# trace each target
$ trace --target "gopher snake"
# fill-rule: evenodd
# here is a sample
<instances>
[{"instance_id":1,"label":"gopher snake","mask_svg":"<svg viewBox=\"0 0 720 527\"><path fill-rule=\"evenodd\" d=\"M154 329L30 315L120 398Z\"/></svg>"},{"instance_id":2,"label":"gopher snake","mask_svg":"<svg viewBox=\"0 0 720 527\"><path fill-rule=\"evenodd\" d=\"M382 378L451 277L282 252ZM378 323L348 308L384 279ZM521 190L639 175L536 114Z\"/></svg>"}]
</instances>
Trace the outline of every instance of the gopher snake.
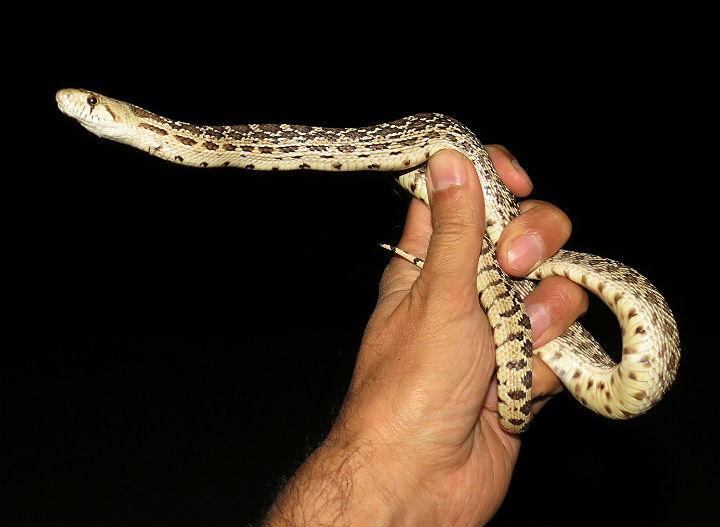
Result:
<instances>
[{"instance_id":1,"label":"gopher snake","mask_svg":"<svg viewBox=\"0 0 720 527\"><path fill-rule=\"evenodd\" d=\"M475 135L458 121L438 114L420 114L376 126L342 129L287 125L198 126L165 118L130 104L84 90L60 90L55 97L60 109L96 135L125 143L172 162L201 167L231 166L249 170L284 170L305 169L335 171L371 170L400 171L399 181L411 194L429 203L423 165L431 155L443 149L456 149L472 161L483 186L487 220L484 246L478 266L477 285L481 303L492 326L496 352L500 424L511 433L524 432L531 418L532 355L540 356L582 404L609 418L623 419L642 414L657 403L675 379L680 353L676 322L662 295L641 274L621 264L605 258L561 250L523 280L511 279L499 268L494 248L506 224L520 213L516 200L497 175L487 153ZM522 300L533 288L532 281L552 275L564 276L599 295L617 316L622 332L622 361L616 365L587 331L577 322L558 338L533 351L530 324ZM422 261L392 246L391 250L422 267Z\"/></svg>"}]
</instances>

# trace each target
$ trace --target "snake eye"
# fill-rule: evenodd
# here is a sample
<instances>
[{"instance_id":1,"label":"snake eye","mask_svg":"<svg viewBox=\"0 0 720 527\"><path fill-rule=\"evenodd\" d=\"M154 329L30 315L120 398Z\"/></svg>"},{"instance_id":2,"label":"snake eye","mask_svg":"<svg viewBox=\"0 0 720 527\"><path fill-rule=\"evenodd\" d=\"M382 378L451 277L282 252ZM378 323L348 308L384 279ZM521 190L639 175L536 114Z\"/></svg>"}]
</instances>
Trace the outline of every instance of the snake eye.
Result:
<instances>
[{"instance_id":1,"label":"snake eye","mask_svg":"<svg viewBox=\"0 0 720 527\"><path fill-rule=\"evenodd\" d=\"M98 102L97 98L96 97L91 95L92 96L88 96L87 101L87 103L91 106L95 106Z\"/></svg>"}]
</instances>

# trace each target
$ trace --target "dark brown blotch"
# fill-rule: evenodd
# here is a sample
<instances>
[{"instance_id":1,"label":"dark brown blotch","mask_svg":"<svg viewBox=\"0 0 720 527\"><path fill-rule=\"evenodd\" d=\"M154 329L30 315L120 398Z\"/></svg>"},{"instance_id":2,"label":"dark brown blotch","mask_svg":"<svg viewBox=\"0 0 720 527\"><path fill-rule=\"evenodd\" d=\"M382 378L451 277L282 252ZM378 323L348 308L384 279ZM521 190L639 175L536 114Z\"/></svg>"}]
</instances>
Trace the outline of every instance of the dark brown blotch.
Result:
<instances>
[{"instance_id":1,"label":"dark brown blotch","mask_svg":"<svg viewBox=\"0 0 720 527\"><path fill-rule=\"evenodd\" d=\"M168 121L169 126L175 130L180 131L186 131L191 133L194 135L202 135L203 129L197 126L187 123L180 122L176 121Z\"/></svg>"},{"instance_id":2,"label":"dark brown blotch","mask_svg":"<svg viewBox=\"0 0 720 527\"><path fill-rule=\"evenodd\" d=\"M147 129L159 135L164 136L168 134L169 133L165 130L159 127L152 125L148 123L140 123L137 127Z\"/></svg>"},{"instance_id":3,"label":"dark brown blotch","mask_svg":"<svg viewBox=\"0 0 720 527\"><path fill-rule=\"evenodd\" d=\"M530 389L532 386L532 369L524 374L521 380L521 382L525 388Z\"/></svg>"},{"instance_id":4,"label":"dark brown blotch","mask_svg":"<svg viewBox=\"0 0 720 527\"><path fill-rule=\"evenodd\" d=\"M510 398L514 400L518 400L522 399L526 397L526 392L523 390L514 390L516 391L511 391L507 394Z\"/></svg>"},{"instance_id":5,"label":"dark brown blotch","mask_svg":"<svg viewBox=\"0 0 720 527\"><path fill-rule=\"evenodd\" d=\"M501 313L500 312L500 316L505 317L509 317L513 315L518 312L521 308L521 304L514 304L512 307L505 311Z\"/></svg>"},{"instance_id":6,"label":"dark brown blotch","mask_svg":"<svg viewBox=\"0 0 720 527\"><path fill-rule=\"evenodd\" d=\"M523 315L518 322L518 324L527 329L531 329L531 323L529 318L527 314L523 314Z\"/></svg>"},{"instance_id":7,"label":"dark brown blotch","mask_svg":"<svg viewBox=\"0 0 720 527\"><path fill-rule=\"evenodd\" d=\"M198 143L197 142L191 138L184 136L178 135L174 135L175 138L183 144L189 146L193 146Z\"/></svg>"},{"instance_id":8,"label":"dark brown blotch","mask_svg":"<svg viewBox=\"0 0 720 527\"><path fill-rule=\"evenodd\" d=\"M522 349L524 356L528 358L532 357L533 353L533 345L531 340L530 339L526 339L523 344L521 349Z\"/></svg>"},{"instance_id":9,"label":"dark brown blotch","mask_svg":"<svg viewBox=\"0 0 720 527\"><path fill-rule=\"evenodd\" d=\"M274 124L262 124L257 127L262 131L267 132L274 133L280 131L281 129L280 125Z\"/></svg>"},{"instance_id":10,"label":"dark brown blotch","mask_svg":"<svg viewBox=\"0 0 720 527\"><path fill-rule=\"evenodd\" d=\"M521 370L527 367L528 362L523 359L521 359L517 361L508 361L505 366L509 369Z\"/></svg>"}]
</instances>

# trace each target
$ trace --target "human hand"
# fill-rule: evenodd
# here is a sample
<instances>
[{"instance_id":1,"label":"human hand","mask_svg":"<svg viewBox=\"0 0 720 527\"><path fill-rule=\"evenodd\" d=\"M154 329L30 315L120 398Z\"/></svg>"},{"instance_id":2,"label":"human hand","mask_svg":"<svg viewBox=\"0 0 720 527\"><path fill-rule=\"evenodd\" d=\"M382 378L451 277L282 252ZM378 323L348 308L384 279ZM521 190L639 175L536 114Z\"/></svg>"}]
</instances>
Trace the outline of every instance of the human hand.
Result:
<instances>
[{"instance_id":1,"label":"human hand","mask_svg":"<svg viewBox=\"0 0 720 527\"><path fill-rule=\"evenodd\" d=\"M399 247L426 260L423 270L399 258L393 258L381 281L378 303L366 329L346 401L328 438L306 461L280 495L267 518L267 524L479 524L487 522L498 509L506 493L520 446L520 439L500 428L497 413L497 392L493 380L495 355L491 329L478 301L475 278L485 223L483 196L473 165L456 151L442 151L431 157L428 166L431 212L421 201L413 200ZM508 274L522 277L561 247L570 234L570 222L560 210L545 202L527 201L521 207L523 213L506 227L497 246L498 261ZM560 334L586 309L587 297L580 287L562 278L548 278L525 299L536 348ZM487 147L497 171L511 191L522 198L531 191L530 181L505 148L498 146ZM557 379L541 361L534 361L533 375L534 412L561 387Z\"/></svg>"}]
</instances>

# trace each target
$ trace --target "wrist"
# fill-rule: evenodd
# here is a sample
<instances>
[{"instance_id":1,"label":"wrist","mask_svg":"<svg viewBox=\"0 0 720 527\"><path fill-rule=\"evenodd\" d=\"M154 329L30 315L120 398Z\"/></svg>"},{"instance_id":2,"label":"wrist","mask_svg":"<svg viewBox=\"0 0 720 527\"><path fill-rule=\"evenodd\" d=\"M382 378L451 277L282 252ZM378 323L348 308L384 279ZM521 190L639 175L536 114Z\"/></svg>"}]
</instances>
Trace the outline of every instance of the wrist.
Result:
<instances>
[{"instance_id":1,"label":"wrist","mask_svg":"<svg viewBox=\"0 0 720 527\"><path fill-rule=\"evenodd\" d=\"M266 525L342 525L351 524L358 525L433 524L436 517L434 504L408 474L396 456L387 455L381 447L370 441L334 439L328 438L304 463L283 490L273 506L266 520Z\"/></svg>"}]
</instances>

